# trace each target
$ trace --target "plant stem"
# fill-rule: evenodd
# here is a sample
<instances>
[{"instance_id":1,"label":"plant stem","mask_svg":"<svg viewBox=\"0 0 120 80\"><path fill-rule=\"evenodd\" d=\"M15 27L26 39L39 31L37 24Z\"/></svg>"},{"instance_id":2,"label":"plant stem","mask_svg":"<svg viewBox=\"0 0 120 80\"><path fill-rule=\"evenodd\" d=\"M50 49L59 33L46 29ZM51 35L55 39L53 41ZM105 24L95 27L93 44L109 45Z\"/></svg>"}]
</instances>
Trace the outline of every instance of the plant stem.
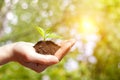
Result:
<instances>
[{"instance_id":1,"label":"plant stem","mask_svg":"<svg viewBox=\"0 0 120 80\"><path fill-rule=\"evenodd\" d=\"M43 41L45 41L45 37L43 37Z\"/></svg>"},{"instance_id":2,"label":"plant stem","mask_svg":"<svg viewBox=\"0 0 120 80\"><path fill-rule=\"evenodd\" d=\"M46 34L45 32L43 39L44 42L46 39Z\"/></svg>"}]
</instances>

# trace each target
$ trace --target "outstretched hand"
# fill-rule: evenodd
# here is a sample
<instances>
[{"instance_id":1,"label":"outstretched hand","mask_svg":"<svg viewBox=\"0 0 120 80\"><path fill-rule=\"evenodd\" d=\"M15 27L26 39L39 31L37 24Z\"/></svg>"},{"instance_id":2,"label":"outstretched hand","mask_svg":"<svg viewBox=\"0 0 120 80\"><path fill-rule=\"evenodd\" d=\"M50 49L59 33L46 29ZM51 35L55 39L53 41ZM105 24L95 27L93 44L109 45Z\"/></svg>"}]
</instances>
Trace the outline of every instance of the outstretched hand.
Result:
<instances>
[{"instance_id":1,"label":"outstretched hand","mask_svg":"<svg viewBox=\"0 0 120 80\"><path fill-rule=\"evenodd\" d=\"M0 48L0 53L1 58L2 57L2 53L4 53L3 58L0 59L0 64L4 64L11 61L15 61L18 62L24 66L25 66L37 72L41 72L48 67L57 63L66 55L70 48L74 45L75 41L73 40L67 40L69 41L64 41L58 44L59 45L61 46L59 50L54 54L56 55L48 55L38 54L33 47L34 44L25 42L17 42L13 44L7 45ZM3 51L1 51L1 50L5 50Z\"/></svg>"}]
</instances>

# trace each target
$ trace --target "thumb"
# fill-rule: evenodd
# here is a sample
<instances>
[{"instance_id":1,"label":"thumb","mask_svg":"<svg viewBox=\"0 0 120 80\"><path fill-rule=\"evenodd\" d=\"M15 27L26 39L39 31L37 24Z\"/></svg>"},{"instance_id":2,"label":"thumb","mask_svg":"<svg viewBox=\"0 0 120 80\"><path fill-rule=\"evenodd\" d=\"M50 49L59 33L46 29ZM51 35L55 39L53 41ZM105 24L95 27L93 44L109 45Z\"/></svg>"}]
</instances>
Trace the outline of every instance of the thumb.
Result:
<instances>
[{"instance_id":1,"label":"thumb","mask_svg":"<svg viewBox=\"0 0 120 80\"><path fill-rule=\"evenodd\" d=\"M58 63L59 61L57 57L52 55L47 55L39 54L35 52L33 55L33 52L30 56L32 57L30 57L30 61L36 63L47 65L50 65Z\"/></svg>"}]
</instances>

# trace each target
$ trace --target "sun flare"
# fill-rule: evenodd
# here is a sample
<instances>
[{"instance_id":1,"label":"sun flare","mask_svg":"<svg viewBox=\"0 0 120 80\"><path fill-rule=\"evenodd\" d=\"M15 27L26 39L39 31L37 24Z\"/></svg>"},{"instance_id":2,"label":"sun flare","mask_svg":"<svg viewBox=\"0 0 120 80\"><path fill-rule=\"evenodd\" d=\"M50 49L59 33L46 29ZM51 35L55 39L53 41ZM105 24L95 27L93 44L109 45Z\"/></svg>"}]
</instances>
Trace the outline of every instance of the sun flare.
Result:
<instances>
[{"instance_id":1,"label":"sun flare","mask_svg":"<svg viewBox=\"0 0 120 80\"><path fill-rule=\"evenodd\" d=\"M95 23L96 22L90 19L82 19L80 23L79 30L82 32L87 34L96 33L98 32L98 29Z\"/></svg>"}]
</instances>

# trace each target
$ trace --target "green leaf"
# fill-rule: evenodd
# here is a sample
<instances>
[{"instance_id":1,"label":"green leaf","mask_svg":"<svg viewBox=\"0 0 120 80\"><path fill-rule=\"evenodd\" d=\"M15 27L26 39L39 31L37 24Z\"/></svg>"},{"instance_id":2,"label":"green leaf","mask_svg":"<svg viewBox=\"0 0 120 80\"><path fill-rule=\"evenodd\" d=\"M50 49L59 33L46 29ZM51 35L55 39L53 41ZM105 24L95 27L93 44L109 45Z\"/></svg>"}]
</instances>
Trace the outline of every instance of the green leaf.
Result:
<instances>
[{"instance_id":1,"label":"green leaf","mask_svg":"<svg viewBox=\"0 0 120 80\"><path fill-rule=\"evenodd\" d=\"M40 27L39 26L35 26L36 29L43 38L44 38L45 34L45 31Z\"/></svg>"},{"instance_id":2,"label":"green leaf","mask_svg":"<svg viewBox=\"0 0 120 80\"><path fill-rule=\"evenodd\" d=\"M52 29L50 28L49 28L44 32L47 34L48 34L52 33Z\"/></svg>"},{"instance_id":3,"label":"green leaf","mask_svg":"<svg viewBox=\"0 0 120 80\"><path fill-rule=\"evenodd\" d=\"M47 33L46 38L61 38L61 37L54 33L50 33L52 34L48 34Z\"/></svg>"}]
</instances>

